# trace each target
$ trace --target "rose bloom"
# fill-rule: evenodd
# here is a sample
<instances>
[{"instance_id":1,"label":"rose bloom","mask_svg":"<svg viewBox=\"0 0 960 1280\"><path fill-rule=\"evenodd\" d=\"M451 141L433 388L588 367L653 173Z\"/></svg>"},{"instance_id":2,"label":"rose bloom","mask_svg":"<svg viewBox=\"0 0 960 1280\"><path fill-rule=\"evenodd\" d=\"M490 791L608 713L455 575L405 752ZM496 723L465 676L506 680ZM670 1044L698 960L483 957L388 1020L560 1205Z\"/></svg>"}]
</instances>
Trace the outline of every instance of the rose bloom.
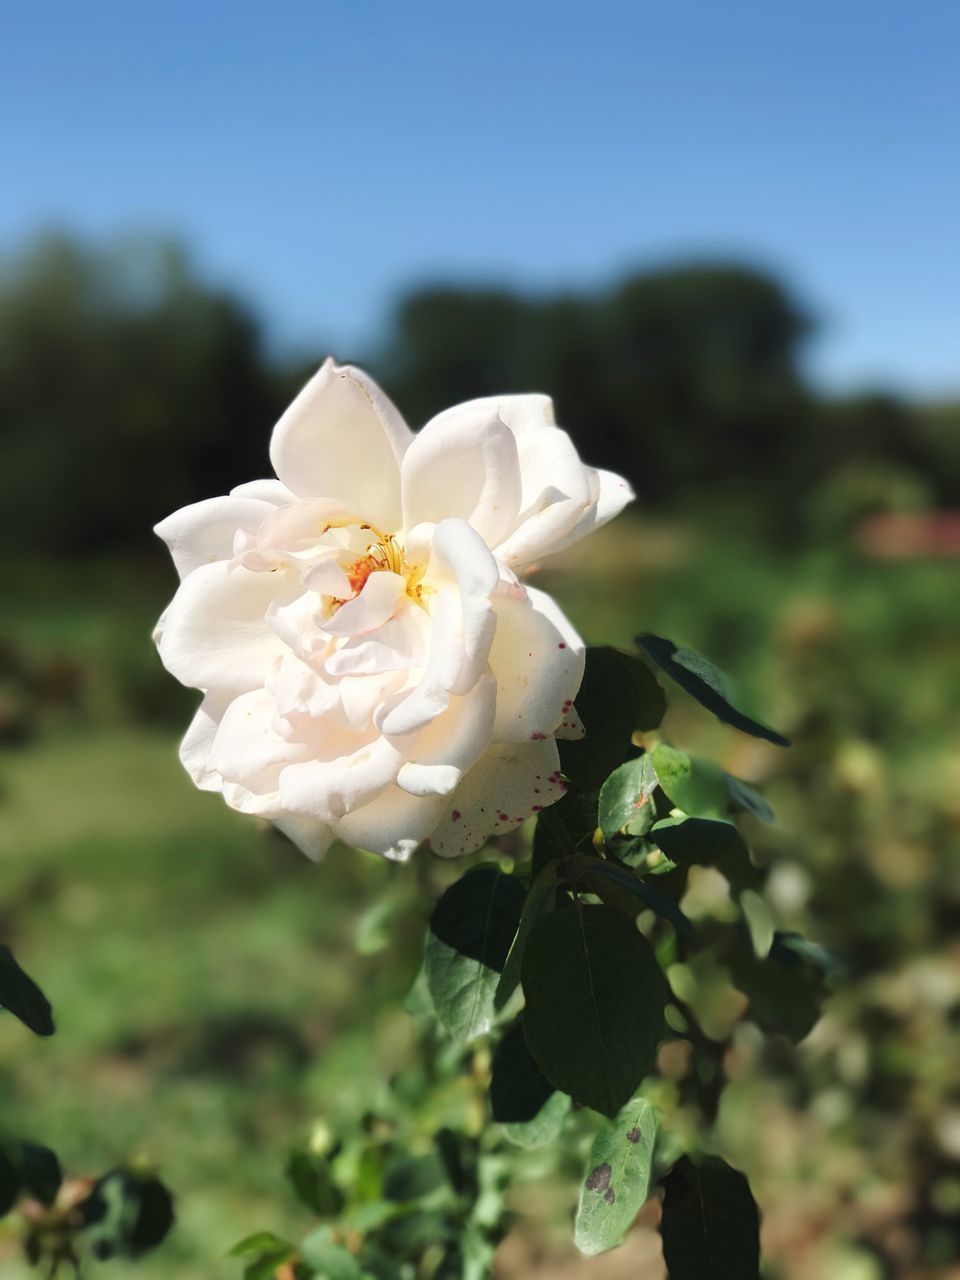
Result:
<instances>
[{"instance_id":1,"label":"rose bloom","mask_svg":"<svg viewBox=\"0 0 960 1280\"><path fill-rule=\"evenodd\" d=\"M414 435L381 389L363 371L328 360L292 403L273 431L269 455L278 478L253 481L172 514L155 529L169 547L182 582L154 632L162 662L180 682L204 691L203 701L181 745L180 759L199 788L220 792L230 807L268 819L314 858L336 840L403 860L422 842L444 857L468 853L556 801L564 791L555 739L583 734L573 704L584 670L584 643L551 597L518 580L539 558L569 545L612 518L634 496L623 478L584 466L544 395L523 395L475 400L442 412Z\"/></svg>"}]
</instances>

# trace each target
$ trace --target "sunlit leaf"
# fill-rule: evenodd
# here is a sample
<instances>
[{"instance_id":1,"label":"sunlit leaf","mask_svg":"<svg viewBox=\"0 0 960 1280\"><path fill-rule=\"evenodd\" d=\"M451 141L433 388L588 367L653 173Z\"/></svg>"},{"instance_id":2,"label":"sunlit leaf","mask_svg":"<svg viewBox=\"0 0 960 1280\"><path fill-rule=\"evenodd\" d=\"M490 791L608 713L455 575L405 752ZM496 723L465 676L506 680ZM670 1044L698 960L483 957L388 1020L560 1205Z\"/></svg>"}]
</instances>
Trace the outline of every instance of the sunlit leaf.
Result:
<instances>
[{"instance_id":1,"label":"sunlit leaf","mask_svg":"<svg viewBox=\"0 0 960 1280\"><path fill-rule=\"evenodd\" d=\"M645 835L655 820L654 794L658 786L658 779L650 756L646 753L619 766L607 777L599 793L598 808L598 820L605 839L612 840L621 835L636 836Z\"/></svg>"},{"instance_id":2,"label":"sunlit leaf","mask_svg":"<svg viewBox=\"0 0 960 1280\"><path fill-rule=\"evenodd\" d=\"M637 636L637 644L679 685L723 722L751 735L784 747L789 746L789 740L771 728L737 710L729 699L729 678L710 662L692 650L677 646L670 640L650 634Z\"/></svg>"},{"instance_id":3,"label":"sunlit leaf","mask_svg":"<svg viewBox=\"0 0 960 1280\"><path fill-rule=\"evenodd\" d=\"M658 1123L657 1111L644 1099L632 1099L619 1112L611 1125L599 1134L592 1145L582 1186L575 1223L575 1244L583 1254L594 1255L619 1245L648 1196L652 1161Z\"/></svg>"},{"instance_id":4,"label":"sunlit leaf","mask_svg":"<svg viewBox=\"0 0 960 1280\"><path fill-rule=\"evenodd\" d=\"M425 955L425 973L434 1008L441 1023L456 1040L468 1041L490 1030L495 1015L494 996L510 947L518 929L525 895L521 882L487 866L468 872L444 893L432 914Z\"/></svg>"}]
</instances>

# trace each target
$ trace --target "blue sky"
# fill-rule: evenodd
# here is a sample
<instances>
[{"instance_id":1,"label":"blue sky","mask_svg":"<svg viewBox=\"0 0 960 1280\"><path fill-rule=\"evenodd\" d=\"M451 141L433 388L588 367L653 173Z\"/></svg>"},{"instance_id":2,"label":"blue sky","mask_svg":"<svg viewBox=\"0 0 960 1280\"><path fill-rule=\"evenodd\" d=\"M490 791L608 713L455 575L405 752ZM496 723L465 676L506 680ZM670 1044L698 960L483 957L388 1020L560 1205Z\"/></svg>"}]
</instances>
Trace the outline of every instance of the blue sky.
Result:
<instances>
[{"instance_id":1,"label":"blue sky","mask_svg":"<svg viewBox=\"0 0 960 1280\"><path fill-rule=\"evenodd\" d=\"M238 285L263 310L275 342L348 356L376 341L394 298L412 282L450 278L509 283L534 289L602 285L627 268L695 254L734 256L780 270L824 323L809 362L823 384L844 389L869 382L928 396L960 390L960 3L943 2L699 0L458 5L431 0L223 3L16 0L4 8L0 63L0 154L3 158L0 248L12 248L38 227L59 224L94 233L159 228L186 236L208 276Z\"/></svg>"}]
</instances>

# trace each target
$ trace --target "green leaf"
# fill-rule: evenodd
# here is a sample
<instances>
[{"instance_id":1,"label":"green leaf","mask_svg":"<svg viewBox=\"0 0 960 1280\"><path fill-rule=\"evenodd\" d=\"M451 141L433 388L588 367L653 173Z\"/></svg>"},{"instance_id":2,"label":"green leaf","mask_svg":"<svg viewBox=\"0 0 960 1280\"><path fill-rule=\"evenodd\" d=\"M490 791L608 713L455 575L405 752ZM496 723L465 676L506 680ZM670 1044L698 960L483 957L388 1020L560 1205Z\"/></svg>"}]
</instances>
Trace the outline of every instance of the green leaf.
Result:
<instances>
[{"instance_id":1,"label":"green leaf","mask_svg":"<svg viewBox=\"0 0 960 1280\"><path fill-rule=\"evenodd\" d=\"M38 1036L51 1036L55 1030L52 1016L52 1007L46 997L37 985L19 965L8 947L0 945L0 1005L12 1013Z\"/></svg>"},{"instance_id":2,"label":"green leaf","mask_svg":"<svg viewBox=\"0 0 960 1280\"><path fill-rule=\"evenodd\" d=\"M581 906L578 902L574 909L553 912L543 917L529 935L522 964L522 982L526 1000L523 1024L529 1050L547 1080L577 1101L612 1117L631 1096L653 1065L664 1028L666 984L651 947L628 918L607 905Z\"/></svg>"},{"instance_id":3,"label":"green leaf","mask_svg":"<svg viewBox=\"0 0 960 1280\"><path fill-rule=\"evenodd\" d=\"M652 674L636 658L609 647L590 647L587 651L584 679L576 699L576 707L586 730L584 738L576 741L559 741L558 746L563 773L585 791L597 790L608 775L632 750L631 738L634 731L654 729L661 721L665 705L663 693Z\"/></svg>"},{"instance_id":4,"label":"green leaf","mask_svg":"<svg viewBox=\"0 0 960 1280\"><path fill-rule=\"evenodd\" d=\"M762 873L752 862L747 848L738 830L730 821L689 817L684 819L669 818L657 823L650 832L650 837L670 860L683 866L696 865L713 866L723 874L733 889L739 892L746 888L753 888L762 882Z\"/></svg>"},{"instance_id":5,"label":"green leaf","mask_svg":"<svg viewBox=\"0 0 960 1280\"><path fill-rule=\"evenodd\" d=\"M135 1258L160 1244L174 1223L173 1197L157 1177L116 1169L99 1179L90 1194L79 1206L85 1228L89 1230L94 1255L102 1260L120 1256Z\"/></svg>"},{"instance_id":6,"label":"green leaf","mask_svg":"<svg viewBox=\"0 0 960 1280\"><path fill-rule=\"evenodd\" d=\"M534 1119L554 1092L554 1088L545 1078L530 1054L522 1028L522 1019L517 1019L505 1032L493 1056L490 1095L493 1118L501 1124L526 1123Z\"/></svg>"},{"instance_id":7,"label":"green leaf","mask_svg":"<svg viewBox=\"0 0 960 1280\"><path fill-rule=\"evenodd\" d=\"M755 891L748 889L740 895L740 905L745 918L754 952L757 958L762 960L768 956L774 939L775 929L773 917L767 902Z\"/></svg>"},{"instance_id":8,"label":"green leaf","mask_svg":"<svg viewBox=\"0 0 960 1280\"><path fill-rule=\"evenodd\" d=\"M312 1276L319 1280L360 1280L363 1274L358 1258L341 1246L329 1243L326 1233L321 1231L309 1235L302 1243L298 1252L302 1262L311 1269Z\"/></svg>"},{"instance_id":9,"label":"green leaf","mask_svg":"<svg viewBox=\"0 0 960 1280\"><path fill-rule=\"evenodd\" d=\"M749 734L783 747L790 746L789 740L771 728L737 710L729 700L729 678L715 666L693 650L676 646L671 640L649 634L637 637L637 643L666 674L723 722Z\"/></svg>"},{"instance_id":10,"label":"green leaf","mask_svg":"<svg viewBox=\"0 0 960 1280\"><path fill-rule=\"evenodd\" d=\"M764 796L749 784L738 778L727 775L728 786L733 809L749 813L763 822L772 823L776 820L774 811Z\"/></svg>"},{"instance_id":11,"label":"green leaf","mask_svg":"<svg viewBox=\"0 0 960 1280\"><path fill-rule=\"evenodd\" d=\"M527 1122L517 1122L502 1125L504 1134L512 1143L524 1148L531 1149L550 1144L557 1138L571 1107L571 1099L568 1094L558 1091L554 1091L536 1115Z\"/></svg>"},{"instance_id":12,"label":"green leaf","mask_svg":"<svg viewBox=\"0 0 960 1280\"><path fill-rule=\"evenodd\" d=\"M585 1255L596 1255L620 1244L648 1196L652 1161L658 1123L657 1111L645 1099L632 1099L619 1112L611 1125L597 1136L591 1148L575 1221L575 1244Z\"/></svg>"},{"instance_id":13,"label":"green leaf","mask_svg":"<svg viewBox=\"0 0 960 1280\"><path fill-rule=\"evenodd\" d=\"M15 1205L19 1197L19 1181L16 1168L9 1156L4 1150L0 1148L0 1218L4 1217Z\"/></svg>"},{"instance_id":14,"label":"green leaf","mask_svg":"<svg viewBox=\"0 0 960 1280\"><path fill-rule=\"evenodd\" d=\"M664 1181L665 1192L660 1230L663 1240L664 1257L671 1280L759 1280L759 1214L746 1177L719 1158L709 1156L696 1165L685 1155L674 1166Z\"/></svg>"},{"instance_id":15,"label":"green leaf","mask_svg":"<svg viewBox=\"0 0 960 1280\"><path fill-rule=\"evenodd\" d=\"M611 905L635 918L644 907L648 907L671 922L680 934L690 938L694 932L693 924L682 911L677 900L668 893L640 878L630 869L617 864L593 858L577 860L581 881L593 892ZM633 911L628 910L628 903L633 900ZM630 896L624 902L625 894Z\"/></svg>"},{"instance_id":16,"label":"green leaf","mask_svg":"<svg viewBox=\"0 0 960 1280\"><path fill-rule=\"evenodd\" d=\"M421 1156L399 1155L391 1160L384 1173L383 1195L389 1201L395 1203L406 1203L420 1198L448 1184L445 1166L439 1154L435 1152Z\"/></svg>"},{"instance_id":17,"label":"green leaf","mask_svg":"<svg viewBox=\"0 0 960 1280\"><path fill-rule=\"evenodd\" d=\"M334 1183L329 1164L324 1157L305 1151L291 1153L285 1171L300 1201L320 1217L334 1217L343 1209L344 1195Z\"/></svg>"},{"instance_id":18,"label":"green leaf","mask_svg":"<svg viewBox=\"0 0 960 1280\"><path fill-rule=\"evenodd\" d=\"M19 1191L32 1197L48 1207L54 1203L63 1180L62 1169L58 1158L53 1151L39 1144L27 1141L14 1141L6 1144L4 1153L14 1168Z\"/></svg>"},{"instance_id":19,"label":"green leaf","mask_svg":"<svg viewBox=\"0 0 960 1280\"><path fill-rule=\"evenodd\" d=\"M259 1231L249 1235L233 1246L227 1253L226 1257L242 1257L269 1252L280 1252L287 1251L287 1256L291 1256L295 1251L295 1247L270 1231Z\"/></svg>"},{"instance_id":20,"label":"green leaf","mask_svg":"<svg viewBox=\"0 0 960 1280\"><path fill-rule=\"evenodd\" d=\"M525 894L521 882L487 866L468 872L442 895L431 917L425 956L425 975L438 1020L455 1039L466 1042L490 1030L495 1016L494 995L511 945L519 925Z\"/></svg>"},{"instance_id":21,"label":"green leaf","mask_svg":"<svg viewBox=\"0 0 960 1280\"><path fill-rule=\"evenodd\" d=\"M758 959L751 944L738 938L734 943L732 951L724 958L729 967L734 985L748 997L749 1007L746 1016L764 1030L773 1033L783 1033L796 1044L807 1036L819 1019L826 988L824 970L805 956L780 944L781 934L774 934L773 944L766 959Z\"/></svg>"},{"instance_id":22,"label":"green leaf","mask_svg":"<svg viewBox=\"0 0 960 1280\"><path fill-rule=\"evenodd\" d=\"M542 915L553 907L558 881L558 870L555 862L549 862L534 880L525 898L517 932L508 954L494 994L494 1007L498 1011L504 1007L520 983L522 956L530 932Z\"/></svg>"},{"instance_id":23,"label":"green leaf","mask_svg":"<svg viewBox=\"0 0 960 1280\"><path fill-rule=\"evenodd\" d=\"M660 743L651 752L651 760L661 786L673 805L690 815L724 817L728 809L730 800L726 774L711 762L694 757L685 752Z\"/></svg>"},{"instance_id":24,"label":"green leaf","mask_svg":"<svg viewBox=\"0 0 960 1280\"><path fill-rule=\"evenodd\" d=\"M609 841L623 835L642 836L649 830L655 819L654 793L658 786L658 778L649 754L645 753L640 757L627 761L614 770L605 781L599 793L598 820L605 839Z\"/></svg>"},{"instance_id":25,"label":"green leaf","mask_svg":"<svg viewBox=\"0 0 960 1280\"><path fill-rule=\"evenodd\" d=\"M597 824L596 799L576 790L568 790L559 800L540 814L534 832L532 851L532 874L535 879L549 862L568 855L572 852L589 852L593 847L593 837Z\"/></svg>"}]
</instances>

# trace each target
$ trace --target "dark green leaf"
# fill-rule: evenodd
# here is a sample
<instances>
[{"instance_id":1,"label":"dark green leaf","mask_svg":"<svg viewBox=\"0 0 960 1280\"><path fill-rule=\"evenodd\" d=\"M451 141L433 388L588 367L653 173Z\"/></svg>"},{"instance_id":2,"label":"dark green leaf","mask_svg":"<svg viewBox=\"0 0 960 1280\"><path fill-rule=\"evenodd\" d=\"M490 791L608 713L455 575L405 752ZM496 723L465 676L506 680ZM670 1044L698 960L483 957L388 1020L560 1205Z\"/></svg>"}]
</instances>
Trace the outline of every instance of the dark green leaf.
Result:
<instances>
[{"instance_id":1,"label":"dark green leaf","mask_svg":"<svg viewBox=\"0 0 960 1280\"><path fill-rule=\"evenodd\" d=\"M41 990L19 965L8 947L0 945L0 1006L5 1007L37 1035L48 1036L54 1033L51 1004Z\"/></svg>"},{"instance_id":2,"label":"dark green leaf","mask_svg":"<svg viewBox=\"0 0 960 1280\"><path fill-rule=\"evenodd\" d=\"M5 1153L15 1171L20 1192L28 1195L48 1206L54 1203L63 1180L62 1172L59 1160L53 1151L39 1144L27 1141L15 1141L5 1145Z\"/></svg>"},{"instance_id":3,"label":"dark green leaf","mask_svg":"<svg viewBox=\"0 0 960 1280\"><path fill-rule=\"evenodd\" d=\"M789 740L771 728L737 710L731 703L728 696L729 678L695 651L677 646L670 640L646 633L637 638L638 645L680 686L723 722L749 734L783 747L789 746Z\"/></svg>"},{"instance_id":4,"label":"dark green leaf","mask_svg":"<svg viewBox=\"0 0 960 1280\"><path fill-rule=\"evenodd\" d=\"M599 793L598 820L605 839L609 841L621 835L640 836L647 832L655 820L654 794L658 785L658 779L649 755L645 753L640 757L627 761L614 770L605 781Z\"/></svg>"},{"instance_id":5,"label":"dark green leaf","mask_svg":"<svg viewBox=\"0 0 960 1280\"><path fill-rule=\"evenodd\" d=\"M765 823L772 823L776 821L774 811L763 795L749 784L738 778L728 775L728 785L732 806L735 810L746 811Z\"/></svg>"},{"instance_id":6,"label":"dark green leaf","mask_svg":"<svg viewBox=\"0 0 960 1280\"><path fill-rule=\"evenodd\" d=\"M726 820L689 817L682 819L665 819L651 828L650 837L673 862L686 866L694 864L714 867L722 873L736 891L755 887L762 882L762 874L752 862L746 846L737 828Z\"/></svg>"},{"instance_id":7,"label":"dark green leaf","mask_svg":"<svg viewBox=\"0 0 960 1280\"><path fill-rule=\"evenodd\" d=\"M393 1158L384 1172L383 1196L391 1202L404 1203L417 1199L447 1184L446 1168L439 1154L432 1153L422 1156L401 1155Z\"/></svg>"},{"instance_id":8,"label":"dark green leaf","mask_svg":"<svg viewBox=\"0 0 960 1280\"><path fill-rule=\"evenodd\" d=\"M175 1221L172 1195L158 1178L117 1169L103 1176L79 1207L84 1225L89 1231L94 1255L102 1260L119 1256L135 1258L161 1243Z\"/></svg>"},{"instance_id":9,"label":"dark green leaf","mask_svg":"<svg viewBox=\"0 0 960 1280\"><path fill-rule=\"evenodd\" d=\"M575 702L586 731L584 739L558 742L562 771L584 791L597 790L608 775L632 750L631 738L634 731L655 728L662 717L664 705L663 694L654 678L635 658L609 647L590 647L587 652L584 678Z\"/></svg>"},{"instance_id":10,"label":"dark green leaf","mask_svg":"<svg viewBox=\"0 0 960 1280\"><path fill-rule=\"evenodd\" d=\"M823 999L826 993L824 970L804 956L777 943L783 935L775 934L769 955L764 959L758 959L751 944L745 939L736 939L726 958L734 985L749 998L748 1018L767 1032L786 1034L795 1044L806 1037L819 1019Z\"/></svg>"},{"instance_id":11,"label":"dark green leaf","mask_svg":"<svg viewBox=\"0 0 960 1280\"><path fill-rule=\"evenodd\" d=\"M19 1196L19 1180L14 1163L3 1149L0 1149L0 1218L6 1215L15 1205Z\"/></svg>"},{"instance_id":12,"label":"dark green leaf","mask_svg":"<svg viewBox=\"0 0 960 1280\"><path fill-rule=\"evenodd\" d=\"M333 1180L329 1164L324 1157L309 1152L302 1151L292 1153L287 1163L286 1174L291 1182L298 1197L303 1204L321 1217L333 1217L342 1210L344 1202L343 1195Z\"/></svg>"},{"instance_id":13,"label":"dark green leaf","mask_svg":"<svg viewBox=\"0 0 960 1280\"><path fill-rule=\"evenodd\" d=\"M522 980L526 1001L523 1024L529 1050L548 1081L574 1099L612 1117L631 1096L653 1065L664 1026L665 982L650 946L629 919L608 905L577 906L548 914L533 928L524 951Z\"/></svg>"},{"instance_id":14,"label":"dark green leaf","mask_svg":"<svg viewBox=\"0 0 960 1280\"><path fill-rule=\"evenodd\" d=\"M458 1040L468 1041L490 1030L495 1015L494 994L512 942L517 931L525 895L521 882L492 868L483 867L467 873L443 894L431 917L425 957L426 978L437 1016L449 1033Z\"/></svg>"},{"instance_id":15,"label":"dark green leaf","mask_svg":"<svg viewBox=\"0 0 960 1280\"><path fill-rule=\"evenodd\" d=\"M648 1196L652 1161L658 1123L657 1111L644 1099L633 1099L622 1108L610 1126L598 1135L592 1146L583 1183L575 1223L575 1244L586 1255L598 1254L620 1244Z\"/></svg>"},{"instance_id":16,"label":"dark green leaf","mask_svg":"<svg viewBox=\"0 0 960 1280\"><path fill-rule=\"evenodd\" d=\"M746 1178L719 1158L710 1157L697 1164L683 1156L664 1180L665 1192L660 1230L663 1240L664 1256L671 1280L759 1280L759 1214Z\"/></svg>"},{"instance_id":17,"label":"dark green leaf","mask_svg":"<svg viewBox=\"0 0 960 1280\"><path fill-rule=\"evenodd\" d=\"M520 1018L508 1027L493 1056L490 1096L493 1118L500 1123L527 1123L535 1118L554 1091L554 1087L548 1082L531 1056L523 1032L522 1023Z\"/></svg>"},{"instance_id":18,"label":"dark green leaf","mask_svg":"<svg viewBox=\"0 0 960 1280\"><path fill-rule=\"evenodd\" d=\"M595 798L578 791L568 790L559 800L541 813L534 832L532 874L535 879L549 862L568 855L572 852L589 852L593 846L593 838L597 823L597 811Z\"/></svg>"},{"instance_id":19,"label":"dark green leaf","mask_svg":"<svg viewBox=\"0 0 960 1280\"><path fill-rule=\"evenodd\" d=\"M629 868L596 859L584 860L578 863L581 882L599 897L621 910L636 917L643 907L648 907L671 922L680 934L686 937L692 936L694 929L691 921L682 911L677 900L661 888L641 879ZM628 905L632 900L633 907L631 912ZM625 903L623 895L629 895Z\"/></svg>"},{"instance_id":20,"label":"dark green leaf","mask_svg":"<svg viewBox=\"0 0 960 1280\"><path fill-rule=\"evenodd\" d=\"M533 882L524 901L517 933L511 946L495 991L494 1006L497 1011L503 1008L520 983L522 956L530 931L544 913L553 907L557 886L558 873L556 863L551 862L546 865Z\"/></svg>"}]
</instances>

